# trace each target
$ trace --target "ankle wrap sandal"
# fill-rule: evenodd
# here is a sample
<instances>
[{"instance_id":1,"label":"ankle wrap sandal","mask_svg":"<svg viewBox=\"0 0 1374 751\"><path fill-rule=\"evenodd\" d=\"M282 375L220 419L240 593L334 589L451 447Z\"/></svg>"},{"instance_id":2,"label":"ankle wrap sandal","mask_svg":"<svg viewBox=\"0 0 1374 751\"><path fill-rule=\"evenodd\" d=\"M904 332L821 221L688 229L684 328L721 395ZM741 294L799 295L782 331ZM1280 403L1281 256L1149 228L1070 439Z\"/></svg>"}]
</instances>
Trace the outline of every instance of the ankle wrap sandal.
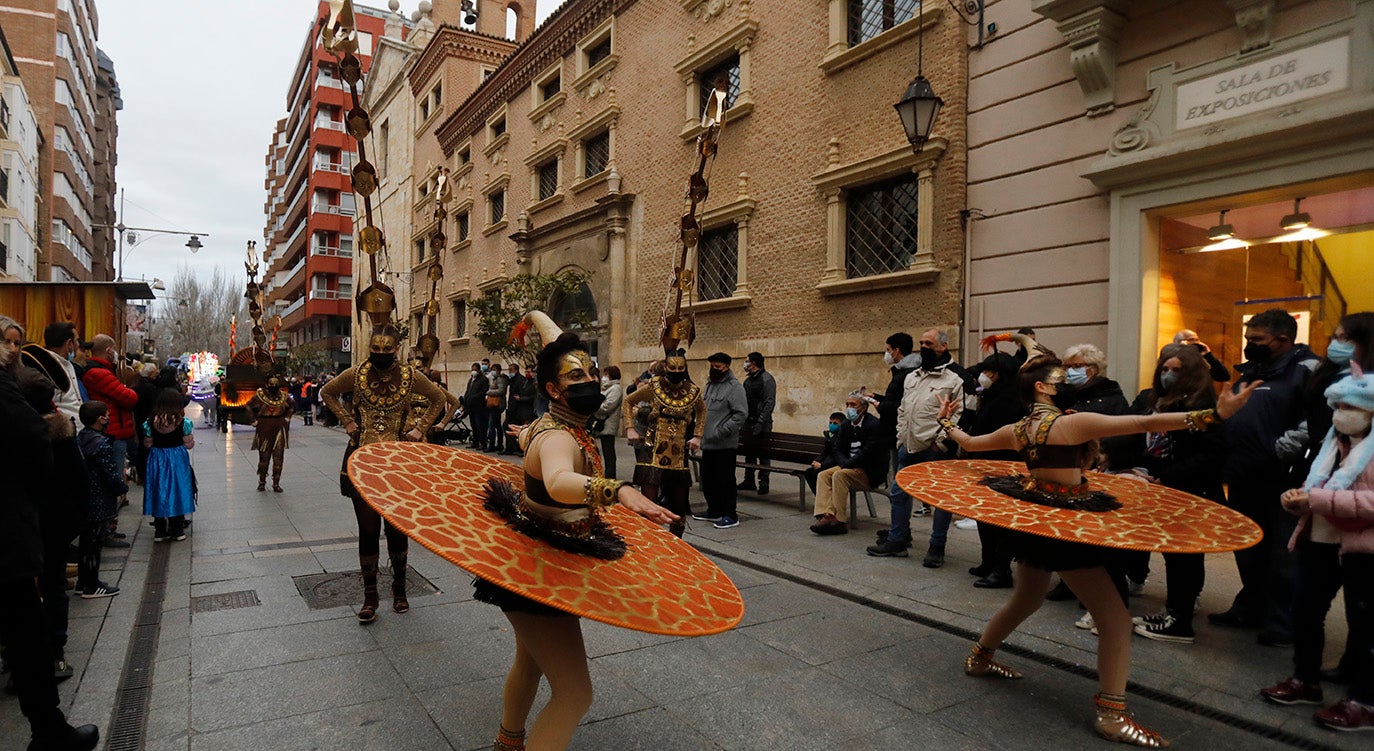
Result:
<instances>
[{"instance_id":1,"label":"ankle wrap sandal","mask_svg":"<svg viewBox=\"0 0 1374 751\"><path fill-rule=\"evenodd\" d=\"M966 659L964 667L966 675L977 677L991 675L1008 679L1019 679L1023 677L1020 672L993 660L994 650L990 650L975 642L974 647Z\"/></svg>"},{"instance_id":2,"label":"ankle wrap sandal","mask_svg":"<svg viewBox=\"0 0 1374 751\"><path fill-rule=\"evenodd\" d=\"M396 614L406 613L410 608L407 597L406 588L407 555L391 556L392 574L392 586L393 602L392 609Z\"/></svg>"},{"instance_id":3,"label":"ankle wrap sandal","mask_svg":"<svg viewBox=\"0 0 1374 751\"><path fill-rule=\"evenodd\" d=\"M372 556L360 557L360 566L363 583L364 601L357 614L358 621L363 624L370 624L376 620L379 600L377 585L377 570L378 556Z\"/></svg>"},{"instance_id":4,"label":"ankle wrap sandal","mask_svg":"<svg viewBox=\"0 0 1374 751\"><path fill-rule=\"evenodd\" d=\"M1132 714L1126 710L1126 704L1124 695L1099 694L1094 697L1096 713L1095 729L1100 736L1108 740L1146 748L1167 748L1171 743L1155 732L1145 728L1135 721Z\"/></svg>"},{"instance_id":5,"label":"ankle wrap sandal","mask_svg":"<svg viewBox=\"0 0 1374 751\"><path fill-rule=\"evenodd\" d=\"M525 731L511 731L500 725L498 732L492 751L525 751Z\"/></svg>"}]
</instances>

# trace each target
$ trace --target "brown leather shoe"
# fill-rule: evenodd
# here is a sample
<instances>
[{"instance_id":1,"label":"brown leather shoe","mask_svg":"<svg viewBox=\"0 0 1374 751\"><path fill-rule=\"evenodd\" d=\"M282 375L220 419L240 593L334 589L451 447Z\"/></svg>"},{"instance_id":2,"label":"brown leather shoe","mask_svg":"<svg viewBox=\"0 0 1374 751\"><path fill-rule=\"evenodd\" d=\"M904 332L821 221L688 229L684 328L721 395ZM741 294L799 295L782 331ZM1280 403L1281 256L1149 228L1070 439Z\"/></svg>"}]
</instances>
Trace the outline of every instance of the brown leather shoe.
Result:
<instances>
[{"instance_id":1,"label":"brown leather shoe","mask_svg":"<svg viewBox=\"0 0 1374 751\"><path fill-rule=\"evenodd\" d=\"M1305 682L1295 678L1290 678L1273 686L1261 689L1259 693L1265 700L1282 705L1309 704L1321 704L1323 700L1323 691L1320 683Z\"/></svg>"},{"instance_id":2,"label":"brown leather shoe","mask_svg":"<svg viewBox=\"0 0 1374 751\"><path fill-rule=\"evenodd\" d=\"M1315 721L1324 726L1338 731L1365 731L1374 730L1374 709L1350 699L1346 699L1330 707L1317 711L1314 715Z\"/></svg>"}]
</instances>

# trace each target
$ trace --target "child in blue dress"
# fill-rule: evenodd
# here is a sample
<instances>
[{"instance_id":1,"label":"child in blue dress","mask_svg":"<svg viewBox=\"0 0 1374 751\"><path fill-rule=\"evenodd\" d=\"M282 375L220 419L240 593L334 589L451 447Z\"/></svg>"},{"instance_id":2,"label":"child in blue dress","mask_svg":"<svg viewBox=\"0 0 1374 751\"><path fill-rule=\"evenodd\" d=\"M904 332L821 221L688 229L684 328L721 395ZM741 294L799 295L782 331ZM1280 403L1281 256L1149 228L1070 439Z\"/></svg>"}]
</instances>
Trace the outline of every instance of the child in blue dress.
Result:
<instances>
[{"instance_id":1,"label":"child in blue dress","mask_svg":"<svg viewBox=\"0 0 1374 751\"><path fill-rule=\"evenodd\" d=\"M144 492L144 514L154 517L155 542L185 540L185 516L195 510L195 492L189 450L194 447L193 422L184 415L185 399L179 390L168 388L159 392L153 411L144 425L144 445L148 452Z\"/></svg>"}]
</instances>

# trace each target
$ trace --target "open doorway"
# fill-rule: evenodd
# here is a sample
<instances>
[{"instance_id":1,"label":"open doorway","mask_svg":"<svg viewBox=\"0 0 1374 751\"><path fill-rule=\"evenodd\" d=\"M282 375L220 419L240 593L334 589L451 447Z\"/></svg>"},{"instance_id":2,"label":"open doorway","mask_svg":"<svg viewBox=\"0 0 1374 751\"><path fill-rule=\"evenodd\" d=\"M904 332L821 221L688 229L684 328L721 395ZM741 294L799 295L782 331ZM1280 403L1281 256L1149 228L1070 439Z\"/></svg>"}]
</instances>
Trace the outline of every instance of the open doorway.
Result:
<instances>
[{"instance_id":1,"label":"open doorway","mask_svg":"<svg viewBox=\"0 0 1374 751\"><path fill-rule=\"evenodd\" d=\"M1342 179L1340 185L1303 185L1175 207L1161 213L1157 346L1169 343L1180 329L1194 329L1222 362L1232 366L1242 361L1244 321L1267 308L1282 308L1299 319L1299 341L1323 355L1334 327L1347 312L1374 311L1374 175Z\"/></svg>"}]
</instances>

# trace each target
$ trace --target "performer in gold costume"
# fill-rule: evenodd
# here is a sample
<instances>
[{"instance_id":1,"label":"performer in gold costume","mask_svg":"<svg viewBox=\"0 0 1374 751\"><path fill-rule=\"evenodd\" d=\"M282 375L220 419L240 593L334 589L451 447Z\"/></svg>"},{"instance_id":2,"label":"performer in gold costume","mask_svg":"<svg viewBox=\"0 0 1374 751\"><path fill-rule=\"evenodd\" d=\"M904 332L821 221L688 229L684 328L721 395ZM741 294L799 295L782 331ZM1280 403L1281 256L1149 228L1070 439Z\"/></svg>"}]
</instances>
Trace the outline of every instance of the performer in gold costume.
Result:
<instances>
[{"instance_id":1,"label":"performer in gold costume","mask_svg":"<svg viewBox=\"0 0 1374 751\"><path fill-rule=\"evenodd\" d=\"M692 481L687 462L688 451L699 452L705 421L705 405L700 388L689 380L685 355L681 350L674 350L665 358L663 375L653 377L646 386L637 389L626 397L622 415L627 437L632 442L642 440L648 449L647 458L636 462L634 481L641 486L645 496L660 503L681 518L670 525L670 531L680 538L685 530L685 520L690 511L688 494ZM641 436L634 426L634 417L638 405L646 402L650 404L647 433Z\"/></svg>"},{"instance_id":2,"label":"performer in gold costume","mask_svg":"<svg viewBox=\"0 0 1374 751\"><path fill-rule=\"evenodd\" d=\"M412 366L397 363L397 353L401 339L399 331L389 323L373 328L370 340L368 361L346 370L327 383L320 392L321 400L335 414L350 437L341 472L341 493L352 500L359 528L359 556L364 588L364 602L358 613L358 622L366 624L375 621L378 605L377 577L382 517L364 502L346 473L347 459L359 446L382 441L424 441L425 431L418 426L430 426L446 404L445 393ZM393 612L404 613L409 609L405 586L408 545L408 537L387 523L385 529L392 570ZM424 406L423 414L411 415L410 410L416 403ZM345 394L352 394L351 404L342 401Z\"/></svg>"},{"instance_id":3,"label":"performer in gold costume","mask_svg":"<svg viewBox=\"0 0 1374 751\"><path fill-rule=\"evenodd\" d=\"M259 480L257 491L265 492L268 467L272 463L273 492L283 492L280 482L285 449L289 447L289 428L294 409L288 393L284 390L281 377L274 374L268 378L264 387L257 389L247 408L252 418L252 425L256 430L252 448L260 453L257 470Z\"/></svg>"}]
</instances>

